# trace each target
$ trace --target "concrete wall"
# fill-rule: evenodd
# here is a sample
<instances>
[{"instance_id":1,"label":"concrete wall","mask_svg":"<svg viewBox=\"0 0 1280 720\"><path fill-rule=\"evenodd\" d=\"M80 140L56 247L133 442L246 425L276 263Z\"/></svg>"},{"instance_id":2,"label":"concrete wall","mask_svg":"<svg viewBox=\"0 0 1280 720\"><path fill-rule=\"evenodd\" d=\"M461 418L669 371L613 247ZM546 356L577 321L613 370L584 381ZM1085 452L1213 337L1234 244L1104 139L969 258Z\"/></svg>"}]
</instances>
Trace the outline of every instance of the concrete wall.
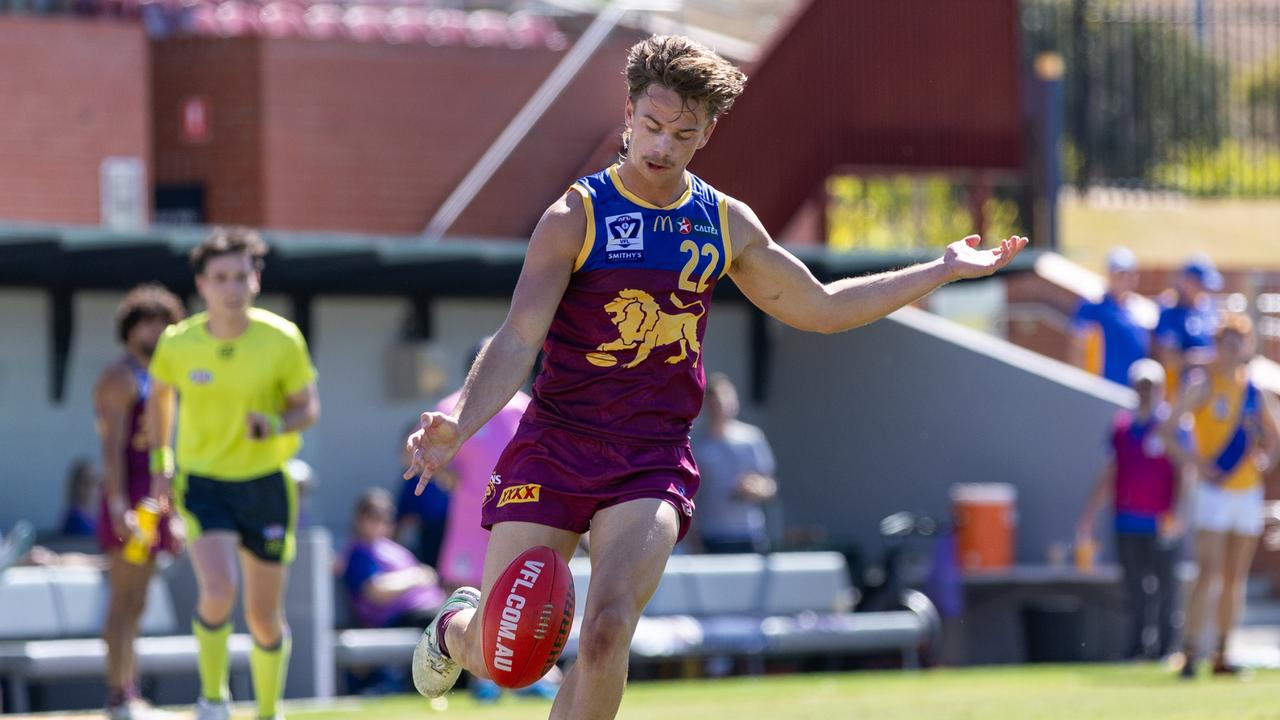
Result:
<instances>
[{"instance_id":1,"label":"concrete wall","mask_svg":"<svg viewBox=\"0 0 1280 720\"><path fill-rule=\"evenodd\" d=\"M776 354L765 426L777 455L781 498L789 526L823 524L836 544L855 543L875 553L879 519L898 510L949 515L948 486L958 482L1009 482L1018 488L1017 562L1044 562L1049 543L1072 540L1075 519L1104 459L1103 439L1113 412L1132 395L1128 391L1057 362L909 307L885 320L846 334L820 337L775 325Z\"/></svg>"}]
</instances>

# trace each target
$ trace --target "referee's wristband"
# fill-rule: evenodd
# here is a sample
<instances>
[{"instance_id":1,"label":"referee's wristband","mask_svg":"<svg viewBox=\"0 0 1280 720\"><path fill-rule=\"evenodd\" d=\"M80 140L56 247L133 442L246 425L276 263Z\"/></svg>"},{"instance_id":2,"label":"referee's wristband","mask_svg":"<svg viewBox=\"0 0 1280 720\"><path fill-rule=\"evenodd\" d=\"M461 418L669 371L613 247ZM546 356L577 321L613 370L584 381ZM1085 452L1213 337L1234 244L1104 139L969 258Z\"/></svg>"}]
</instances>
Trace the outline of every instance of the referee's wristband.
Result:
<instances>
[{"instance_id":1,"label":"referee's wristband","mask_svg":"<svg viewBox=\"0 0 1280 720\"><path fill-rule=\"evenodd\" d=\"M173 476L175 469L175 462L173 449L167 445L163 447L152 449L149 455L150 472L154 475L160 475Z\"/></svg>"},{"instance_id":2,"label":"referee's wristband","mask_svg":"<svg viewBox=\"0 0 1280 720\"><path fill-rule=\"evenodd\" d=\"M283 433L284 429L284 421L282 416L271 414L266 414L265 416L269 422L270 427L273 435L279 435Z\"/></svg>"}]
</instances>

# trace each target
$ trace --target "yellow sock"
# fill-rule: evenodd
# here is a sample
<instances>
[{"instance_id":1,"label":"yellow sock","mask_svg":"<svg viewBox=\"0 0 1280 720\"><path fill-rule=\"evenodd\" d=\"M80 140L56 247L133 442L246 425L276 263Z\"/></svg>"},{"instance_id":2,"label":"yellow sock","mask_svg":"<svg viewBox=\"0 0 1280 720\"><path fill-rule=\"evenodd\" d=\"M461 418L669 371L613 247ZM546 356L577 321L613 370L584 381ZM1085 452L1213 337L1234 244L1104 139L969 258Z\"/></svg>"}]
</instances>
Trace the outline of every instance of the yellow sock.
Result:
<instances>
[{"instance_id":1,"label":"yellow sock","mask_svg":"<svg viewBox=\"0 0 1280 720\"><path fill-rule=\"evenodd\" d=\"M272 648L263 648L255 642L251 650L250 663L257 708L257 717L262 718L274 718L284 690L291 647L291 638L286 629L277 645Z\"/></svg>"},{"instance_id":2,"label":"yellow sock","mask_svg":"<svg viewBox=\"0 0 1280 720\"><path fill-rule=\"evenodd\" d=\"M229 657L228 640L232 627L229 619L223 622L220 626L212 627L206 624L198 616L192 621L193 633L198 643L198 668L201 682L202 696L207 700L214 702L230 700L228 683L229 679Z\"/></svg>"}]
</instances>

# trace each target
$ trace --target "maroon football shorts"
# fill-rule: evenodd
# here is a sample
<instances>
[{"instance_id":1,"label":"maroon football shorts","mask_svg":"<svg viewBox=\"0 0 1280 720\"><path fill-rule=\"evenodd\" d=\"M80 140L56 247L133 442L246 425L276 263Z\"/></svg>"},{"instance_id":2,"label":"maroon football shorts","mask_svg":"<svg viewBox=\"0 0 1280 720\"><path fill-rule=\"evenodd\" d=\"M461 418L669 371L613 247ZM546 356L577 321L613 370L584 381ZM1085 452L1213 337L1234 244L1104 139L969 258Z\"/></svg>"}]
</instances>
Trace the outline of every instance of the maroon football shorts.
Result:
<instances>
[{"instance_id":1,"label":"maroon football shorts","mask_svg":"<svg viewBox=\"0 0 1280 720\"><path fill-rule=\"evenodd\" d=\"M689 445L637 445L612 442L553 427L523 423L501 456L486 491L482 509L482 524L487 530L497 523L508 521L532 522L581 534L588 531L596 511L636 499L655 498L673 505L679 517L679 539L688 532L694 508L693 498L699 488L699 474Z\"/></svg>"}]
</instances>

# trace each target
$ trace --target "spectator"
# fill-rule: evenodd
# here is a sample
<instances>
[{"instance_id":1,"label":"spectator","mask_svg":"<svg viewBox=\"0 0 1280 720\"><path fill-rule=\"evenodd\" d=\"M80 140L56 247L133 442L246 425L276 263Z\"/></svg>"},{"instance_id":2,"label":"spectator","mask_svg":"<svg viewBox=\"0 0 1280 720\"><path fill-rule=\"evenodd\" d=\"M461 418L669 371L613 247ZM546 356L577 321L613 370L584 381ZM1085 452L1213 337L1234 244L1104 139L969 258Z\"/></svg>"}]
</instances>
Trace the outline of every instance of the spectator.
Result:
<instances>
[{"instance_id":1,"label":"spectator","mask_svg":"<svg viewBox=\"0 0 1280 720\"><path fill-rule=\"evenodd\" d=\"M431 567L420 563L408 549L391 539L394 509L390 493L381 488L372 488L363 493L356 506L352 542L344 554L343 582L351 600L356 623L361 627L420 627L430 622L444 597L435 572Z\"/></svg>"},{"instance_id":2,"label":"spectator","mask_svg":"<svg viewBox=\"0 0 1280 720\"><path fill-rule=\"evenodd\" d=\"M1127 658L1162 657L1173 650L1176 583L1173 573L1177 555L1177 542L1181 534L1179 481L1174 464L1168 459L1159 431L1170 415L1170 406L1164 400L1164 372L1157 361L1142 358L1129 367L1129 381L1139 397L1136 409L1117 412L1108 439L1110 457L1087 501L1077 526L1077 543L1092 542L1094 518L1107 500L1111 499L1117 553L1122 567L1131 621ZM1156 617L1155 645L1149 648L1145 642L1148 617ZM1155 589L1149 591L1148 579L1155 579Z\"/></svg>"},{"instance_id":3,"label":"spectator","mask_svg":"<svg viewBox=\"0 0 1280 720\"><path fill-rule=\"evenodd\" d=\"M1166 393L1171 402L1180 394L1182 381L1190 367L1205 363L1211 355L1214 335L1218 323L1215 305L1209 292L1222 290L1222 278L1208 257L1198 254L1191 257L1177 275L1173 292L1160 313L1155 332L1153 355L1164 366L1166 373Z\"/></svg>"},{"instance_id":4,"label":"spectator","mask_svg":"<svg viewBox=\"0 0 1280 720\"><path fill-rule=\"evenodd\" d=\"M1128 368L1136 361L1147 356L1150 346L1149 330L1140 324L1129 305L1137 282L1137 268L1135 256L1127 248L1117 247L1108 254L1108 289L1099 302L1081 302L1074 316L1071 352L1073 364L1120 384L1129 383Z\"/></svg>"},{"instance_id":5,"label":"spectator","mask_svg":"<svg viewBox=\"0 0 1280 720\"><path fill-rule=\"evenodd\" d=\"M430 622L444 599L435 571L431 567L421 564L409 550L391 539L394 511L391 494L383 488L371 488L362 494L355 508L352 541L342 555L341 575L356 625L363 628L420 627ZM374 668L365 674L351 673L352 689L358 692L402 692L406 685L403 671L395 668Z\"/></svg>"},{"instance_id":6,"label":"spectator","mask_svg":"<svg viewBox=\"0 0 1280 720\"><path fill-rule=\"evenodd\" d=\"M698 496L700 513L696 522L704 550L709 553L769 552L769 542L763 504L776 496L777 488L774 478L774 457L761 429L736 419L739 409L737 393L729 378L721 373L713 373L708 379L703 414L703 425L694 438L693 449L702 476Z\"/></svg>"},{"instance_id":7,"label":"spectator","mask_svg":"<svg viewBox=\"0 0 1280 720\"><path fill-rule=\"evenodd\" d=\"M1173 411L1175 420L1164 427L1190 426L1194 442L1189 449L1174 451L1197 475L1194 518L1196 559L1199 570L1189 598L1183 651L1179 657L1182 677L1193 678L1203 633L1208 621L1212 588L1219 587L1216 611L1217 628L1213 643L1213 673L1232 674L1239 670L1226 661L1226 643L1242 612L1248 571L1263 527L1263 473L1274 466L1280 454L1280 415L1274 400L1251 383L1248 368L1254 352L1251 321L1244 315L1230 315L1216 333L1217 351L1211 363L1191 373ZM1171 449L1178 447L1169 429L1165 434Z\"/></svg>"},{"instance_id":8,"label":"spectator","mask_svg":"<svg viewBox=\"0 0 1280 720\"><path fill-rule=\"evenodd\" d=\"M102 480L99 470L91 460L79 459L72 466L67 479L67 507L60 526L60 534L64 536L90 537L95 535L97 526L95 519Z\"/></svg>"}]
</instances>

